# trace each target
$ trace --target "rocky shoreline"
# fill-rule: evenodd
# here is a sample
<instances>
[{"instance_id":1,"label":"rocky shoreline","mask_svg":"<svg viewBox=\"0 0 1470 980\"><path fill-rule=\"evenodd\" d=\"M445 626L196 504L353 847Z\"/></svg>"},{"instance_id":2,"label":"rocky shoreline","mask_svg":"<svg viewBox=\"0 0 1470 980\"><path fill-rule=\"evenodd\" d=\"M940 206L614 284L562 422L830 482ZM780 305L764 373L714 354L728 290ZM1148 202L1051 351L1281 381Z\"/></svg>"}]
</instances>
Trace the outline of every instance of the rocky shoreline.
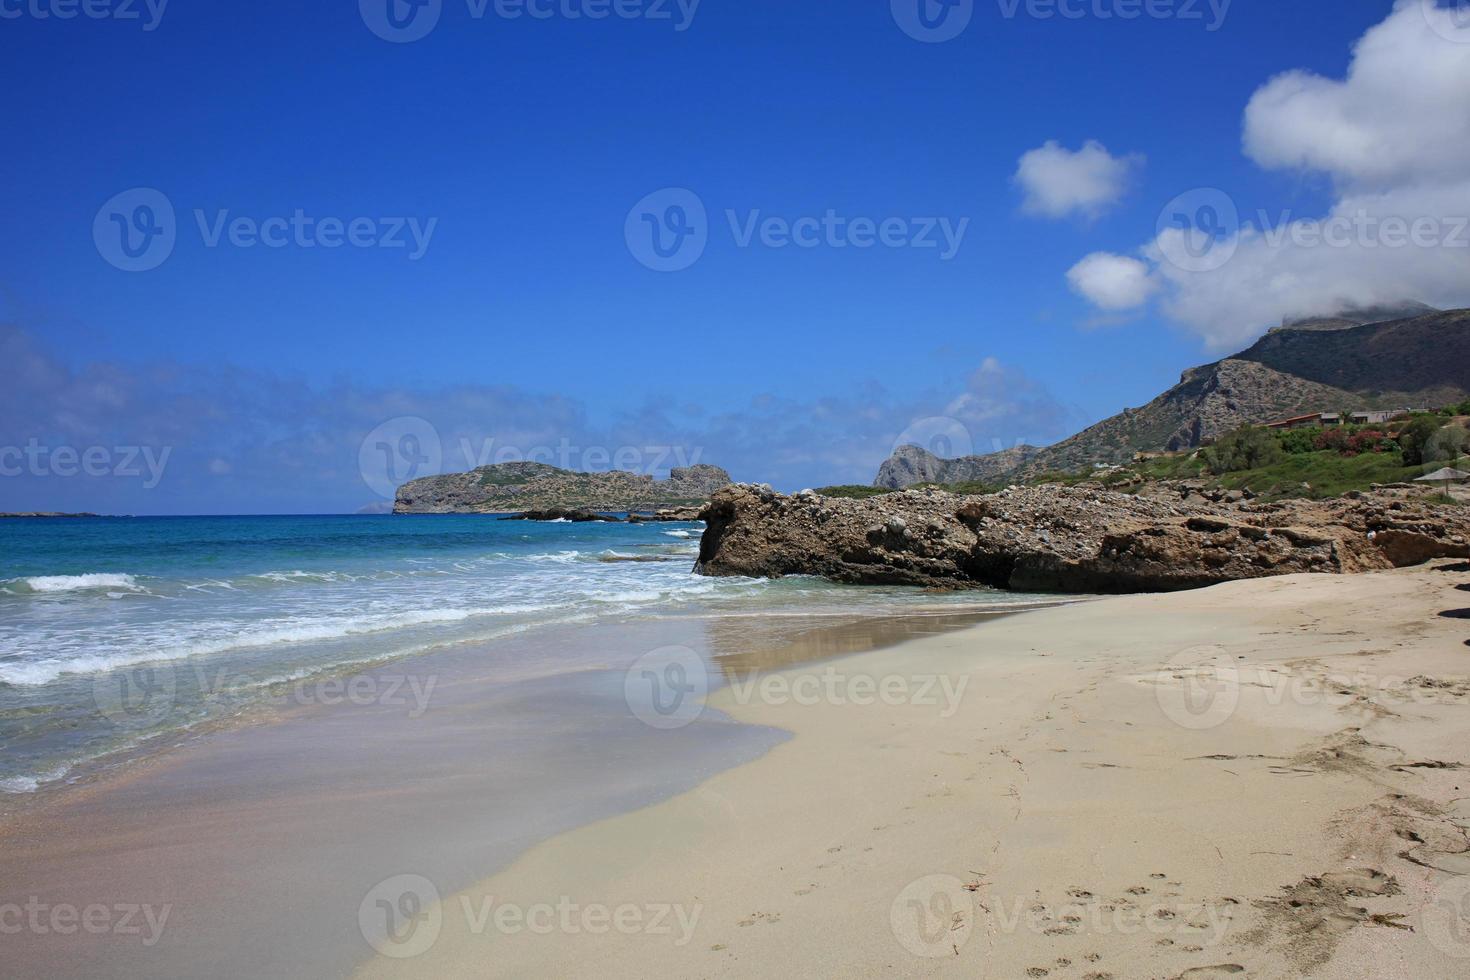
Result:
<instances>
[{"instance_id":1,"label":"rocky shoreline","mask_svg":"<svg viewBox=\"0 0 1470 980\"><path fill-rule=\"evenodd\" d=\"M1442 557L1470 557L1470 517L1454 508L1428 505L1414 488L1385 487L1328 501L1257 502L1235 492L1207 499L1188 486L1159 483L1133 495L1086 486L1016 486L989 496L961 496L937 490L907 491L861 500L827 498L808 490L788 497L763 486L734 485L717 492L700 516L707 523L695 571L702 575L769 577L816 575L839 583L905 585L948 589L986 587L1023 591L1108 594L1184 590L1242 579L1309 572L1339 574L1407 566Z\"/></svg>"},{"instance_id":2,"label":"rocky shoreline","mask_svg":"<svg viewBox=\"0 0 1470 980\"><path fill-rule=\"evenodd\" d=\"M700 519L701 507L658 508L651 513L632 513L624 517L613 514L580 509L552 508L541 510L531 510L498 518L502 521L560 522L581 523L659 523L694 522Z\"/></svg>"}]
</instances>

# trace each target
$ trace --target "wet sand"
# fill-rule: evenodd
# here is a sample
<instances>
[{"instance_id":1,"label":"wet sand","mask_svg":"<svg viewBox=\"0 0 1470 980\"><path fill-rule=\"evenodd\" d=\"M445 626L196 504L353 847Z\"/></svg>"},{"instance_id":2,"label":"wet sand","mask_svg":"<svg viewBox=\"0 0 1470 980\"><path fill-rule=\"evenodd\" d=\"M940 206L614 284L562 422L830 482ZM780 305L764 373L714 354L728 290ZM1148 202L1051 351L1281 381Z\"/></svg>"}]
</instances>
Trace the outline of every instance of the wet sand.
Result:
<instances>
[{"instance_id":1,"label":"wet sand","mask_svg":"<svg viewBox=\"0 0 1470 980\"><path fill-rule=\"evenodd\" d=\"M0 830L0 975L49 977L342 976L375 953L360 915L373 916L378 884L408 874L446 896L504 867L534 844L566 831L692 790L712 775L757 758L790 736L769 726L743 724L710 710L672 731L648 726L630 711L625 687L630 663L654 648L683 647L714 666L713 676L739 679L757 669L815 661L972 625L985 613L950 613L851 620L827 617L678 617L541 631L484 648L459 648L366 671L328 692L314 686L312 703L287 703L271 715L196 735L116 769L12 805ZM79 925L84 914L95 915L95 930Z\"/></svg>"},{"instance_id":2,"label":"wet sand","mask_svg":"<svg viewBox=\"0 0 1470 980\"><path fill-rule=\"evenodd\" d=\"M1032 612L879 651L777 673L787 693L836 669L840 682L816 700L741 695L734 683L709 700L739 720L796 733L753 762L715 775L684 795L544 841L499 874L435 904L402 903L413 883L391 882L384 914L396 932L361 977L895 976L1126 978L1463 977L1470 965L1470 664L1465 647L1463 573L1424 568L1350 577L1304 576L1236 583L1184 594L1119 598ZM960 701L861 702L849 696L859 680L948 678Z\"/></svg>"}]
</instances>

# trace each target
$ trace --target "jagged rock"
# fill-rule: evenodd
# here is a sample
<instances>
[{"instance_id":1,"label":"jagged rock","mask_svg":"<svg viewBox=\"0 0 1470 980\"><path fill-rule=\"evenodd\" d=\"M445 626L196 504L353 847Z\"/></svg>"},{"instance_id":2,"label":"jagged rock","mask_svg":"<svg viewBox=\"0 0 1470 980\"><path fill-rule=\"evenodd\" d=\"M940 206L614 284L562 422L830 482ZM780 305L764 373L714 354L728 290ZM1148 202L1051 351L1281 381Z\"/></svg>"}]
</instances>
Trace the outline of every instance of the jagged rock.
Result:
<instances>
[{"instance_id":1,"label":"jagged rock","mask_svg":"<svg viewBox=\"0 0 1470 980\"><path fill-rule=\"evenodd\" d=\"M955 459L942 459L925 449L915 445L899 446L881 466L873 485L884 488L901 489L918 484L993 483L1003 482L1006 475L1015 471L1042 450L1026 445L982 456L968 456Z\"/></svg>"},{"instance_id":2,"label":"jagged rock","mask_svg":"<svg viewBox=\"0 0 1470 980\"><path fill-rule=\"evenodd\" d=\"M862 500L790 498L744 484L719 491L701 514L707 525L696 570L705 575L771 577L810 573L843 583L898 584L953 588L986 586L1026 591L1097 593L1165 591L1205 586L1238 579L1307 572L1350 573L1417 563L1431 558L1470 555L1463 541L1470 530L1470 517L1383 493L1327 502L1293 501L1272 504L1185 502L1175 486L1153 494L1124 494L1087 486L1014 487L990 496L959 496L933 490L900 492Z\"/></svg>"},{"instance_id":3,"label":"jagged rock","mask_svg":"<svg viewBox=\"0 0 1470 980\"><path fill-rule=\"evenodd\" d=\"M569 521L575 523L603 522L614 523L622 522L622 518L585 510L550 508L552 509L525 511L524 513L498 518L503 521L531 521L538 522Z\"/></svg>"},{"instance_id":4,"label":"jagged rock","mask_svg":"<svg viewBox=\"0 0 1470 980\"><path fill-rule=\"evenodd\" d=\"M627 519L629 523L657 523L680 522L694 522L700 520L701 506L665 508L656 510L651 514L630 514Z\"/></svg>"}]
</instances>

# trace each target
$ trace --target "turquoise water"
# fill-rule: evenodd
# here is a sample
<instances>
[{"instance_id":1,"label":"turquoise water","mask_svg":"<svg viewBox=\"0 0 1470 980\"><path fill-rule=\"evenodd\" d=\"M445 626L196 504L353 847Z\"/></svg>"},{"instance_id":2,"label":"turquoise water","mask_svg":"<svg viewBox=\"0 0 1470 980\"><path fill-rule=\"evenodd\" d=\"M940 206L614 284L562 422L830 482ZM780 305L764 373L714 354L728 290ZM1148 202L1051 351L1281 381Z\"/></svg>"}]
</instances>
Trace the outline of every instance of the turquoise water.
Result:
<instances>
[{"instance_id":1,"label":"turquoise water","mask_svg":"<svg viewBox=\"0 0 1470 980\"><path fill-rule=\"evenodd\" d=\"M944 597L911 590L843 588L812 580L709 579L692 575L701 524L587 524L508 522L480 516L330 516L0 520L0 792L25 793L69 775L79 764L239 712L306 678L335 675L460 644L477 644L493 652L496 640L556 625L647 617L814 613L890 614L908 607L1012 601L999 594ZM509 677L541 676L596 666L587 656L549 649L529 660L485 662Z\"/></svg>"}]
</instances>

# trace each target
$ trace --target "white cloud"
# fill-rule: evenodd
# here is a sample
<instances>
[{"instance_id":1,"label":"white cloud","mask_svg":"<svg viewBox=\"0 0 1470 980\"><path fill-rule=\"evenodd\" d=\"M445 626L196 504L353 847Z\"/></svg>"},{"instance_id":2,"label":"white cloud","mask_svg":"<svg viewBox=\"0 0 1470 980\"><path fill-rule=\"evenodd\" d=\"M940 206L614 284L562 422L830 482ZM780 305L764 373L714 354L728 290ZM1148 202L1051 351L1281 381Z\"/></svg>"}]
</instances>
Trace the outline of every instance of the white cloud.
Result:
<instances>
[{"instance_id":1,"label":"white cloud","mask_svg":"<svg viewBox=\"0 0 1470 980\"><path fill-rule=\"evenodd\" d=\"M1136 308L1144 303L1158 287L1148 264L1138 259L1102 252L1087 255L1066 273L1072 289L1103 310L1114 311Z\"/></svg>"},{"instance_id":2,"label":"white cloud","mask_svg":"<svg viewBox=\"0 0 1470 980\"><path fill-rule=\"evenodd\" d=\"M1044 146L1027 152L1020 159L1014 179L1025 193L1024 209L1028 212L1054 218L1062 218L1074 213L1093 218L1121 199L1131 176L1143 162L1143 156L1113 157L1099 141L1087 141L1079 151L1071 151L1054 141L1048 141Z\"/></svg>"},{"instance_id":3,"label":"white cloud","mask_svg":"<svg viewBox=\"0 0 1470 980\"><path fill-rule=\"evenodd\" d=\"M1240 206L1240 221L1226 222L1203 261L1180 261L1181 231L1166 231L1142 249L1164 312L1200 335L1216 350L1241 346L1286 317L1329 313L1341 308L1414 299L1449 308L1470 303L1470 28L1427 0L1399 0L1390 16L1359 40L1345 78L1332 80L1306 71L1288 71L1257 90L1245 111L1243 141L1246 154L1262 167L1324 174L1330 179L1337 198L1325 215L1305 215ZM1117 310L1125 297L1144 303L1137 290L1093 293L1079 287L1073 275L1073 285L1104 309Z\"/></svg>"}]
</instances>

